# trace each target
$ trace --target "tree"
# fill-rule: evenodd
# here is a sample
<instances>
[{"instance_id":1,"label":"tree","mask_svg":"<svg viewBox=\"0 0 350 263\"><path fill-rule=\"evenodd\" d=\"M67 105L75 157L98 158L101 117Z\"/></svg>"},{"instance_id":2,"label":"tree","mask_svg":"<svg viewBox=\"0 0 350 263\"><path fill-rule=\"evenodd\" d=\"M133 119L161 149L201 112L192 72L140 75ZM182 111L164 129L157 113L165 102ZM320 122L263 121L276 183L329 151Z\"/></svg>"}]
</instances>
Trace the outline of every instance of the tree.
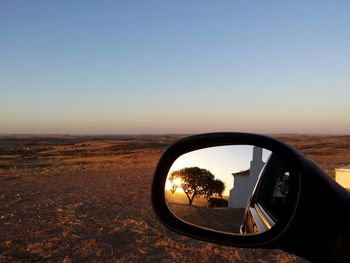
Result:
<instances>
[{"instance_id":1,"label":"tree","mask_svg":"<svg viewBox=\"0 0 350 263\"><path fill-rule=\"evenodd\" d=\"M172 184L171 192L174 193L179 187L183 190L187 197L189 201L189 205L192 205L194 198L199 198L201 195L207 199L214 195L221 197L223 192L225 188L225 184L220 180L215 178L215 177L210 171L196 167L188 167L172 172L169 179Z\"/></svg>"}]
</instances>

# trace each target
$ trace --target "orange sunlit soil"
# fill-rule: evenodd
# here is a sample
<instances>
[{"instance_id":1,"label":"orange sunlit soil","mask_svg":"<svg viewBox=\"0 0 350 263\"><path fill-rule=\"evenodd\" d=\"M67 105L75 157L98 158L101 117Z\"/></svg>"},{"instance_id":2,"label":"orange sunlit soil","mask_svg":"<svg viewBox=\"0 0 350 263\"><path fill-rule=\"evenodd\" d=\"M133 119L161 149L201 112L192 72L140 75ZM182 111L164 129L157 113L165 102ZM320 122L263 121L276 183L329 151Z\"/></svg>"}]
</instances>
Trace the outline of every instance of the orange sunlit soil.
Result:
<instances>
[{"instance_id":1,"label":"orange sunlit soil","mask_svg":"<svg viewBox=\"0 0 350 263\"><path fill-rule=\"evenodd\" d=\"M180 136L82 136L78 137L62 136L1 136L0 144L0 262L52 261L57 262L89 262L93 261L104 262L165 262L233 262L277 262L303 262L302 260L278 250L246 249L224 247L183 237L167 230L158 222L153 213L150 202L150 186L153 172L160 155L169 144L176 140ZM315 160L333 177L335 168L350 163L350 136L277 136L295 146L308 156Z\"/></svg>"}]
</instances>

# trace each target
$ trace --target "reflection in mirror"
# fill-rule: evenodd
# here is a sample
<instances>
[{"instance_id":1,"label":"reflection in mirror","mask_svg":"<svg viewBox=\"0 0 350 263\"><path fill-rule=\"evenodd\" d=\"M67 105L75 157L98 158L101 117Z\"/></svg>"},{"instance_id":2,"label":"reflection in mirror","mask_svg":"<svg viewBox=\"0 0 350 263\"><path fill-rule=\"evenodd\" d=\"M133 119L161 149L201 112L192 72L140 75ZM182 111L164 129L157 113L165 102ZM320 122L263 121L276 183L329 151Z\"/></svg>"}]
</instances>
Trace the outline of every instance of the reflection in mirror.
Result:
<instances>
[{"instance_id":1,"label":"reflection in mirror","mask_svg":"<svg viewBox=\"0 0 350 263\"><path fill-rule=\"evenodd\" d=\"M286 169L282 169L283 160L279 160L271 151L250 145L231 145L206 148L186 153L175 160L169 171L165 187L166 203L174 215L184 221L208 229L236 234L251 234L264 232L272 227L278 219L279 211L283 210L288 192L289 173ZM260 182L263 177L270 177L268 184ZM262 195L259 190L263 191Z\"/></svg>"}]
</instances>

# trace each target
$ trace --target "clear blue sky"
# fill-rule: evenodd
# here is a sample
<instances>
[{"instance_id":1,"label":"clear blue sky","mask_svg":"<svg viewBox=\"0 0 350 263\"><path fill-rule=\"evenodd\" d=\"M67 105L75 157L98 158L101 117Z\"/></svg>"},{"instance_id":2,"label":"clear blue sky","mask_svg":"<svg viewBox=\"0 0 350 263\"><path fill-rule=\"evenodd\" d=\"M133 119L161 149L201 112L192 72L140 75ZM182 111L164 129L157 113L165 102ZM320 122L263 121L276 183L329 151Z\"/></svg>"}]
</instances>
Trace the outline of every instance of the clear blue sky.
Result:
<instances>
[{"instance_id":1,"label":"clear blue sky","mask_svg":"<svg viewBox=\"0 0 350 263\"><path fill-rule=\"evenodd\" d=\"M0 4L0 133L193 133L213 131L246 131L268 133L295 132L304 133L350 133L350 1L129 1L30 1L2 0Z\"/></svg>"}]
</instances>

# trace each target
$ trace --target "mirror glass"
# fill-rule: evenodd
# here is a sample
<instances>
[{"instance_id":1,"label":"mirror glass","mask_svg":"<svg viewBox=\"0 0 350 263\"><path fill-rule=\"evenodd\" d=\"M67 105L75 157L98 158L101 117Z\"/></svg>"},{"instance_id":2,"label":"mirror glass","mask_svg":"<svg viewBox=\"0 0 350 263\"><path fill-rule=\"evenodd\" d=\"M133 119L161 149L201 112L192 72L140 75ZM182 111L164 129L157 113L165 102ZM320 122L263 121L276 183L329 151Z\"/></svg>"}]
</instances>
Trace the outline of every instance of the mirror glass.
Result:
<instances>
[{"instance_id":1,"label":"mirror glass","mask_svg":"<svg viewBox=\"0 0 350 263\"><path fill-rule=\"evenodd\" d=\"M177 158L169 170L165 187L165 197L168 206L175 216L188 223L207 229L241 235L256 234L266 231L272 228L285 208L289 187L289 173L288 168L284 161L271 151L251 145L229 145L205 148L187 153Z\"/></svg>"}]
</instances>

